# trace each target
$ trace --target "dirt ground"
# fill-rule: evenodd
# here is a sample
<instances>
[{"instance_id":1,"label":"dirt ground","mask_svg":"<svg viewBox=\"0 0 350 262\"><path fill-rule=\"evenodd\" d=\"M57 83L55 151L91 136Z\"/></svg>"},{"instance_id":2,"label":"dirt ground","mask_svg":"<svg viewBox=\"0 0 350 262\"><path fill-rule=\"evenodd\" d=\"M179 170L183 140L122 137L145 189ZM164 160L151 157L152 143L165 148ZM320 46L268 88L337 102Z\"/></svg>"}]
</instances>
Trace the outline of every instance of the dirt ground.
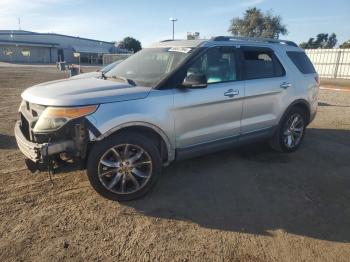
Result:
<instances>
[{"instance_id":1,"label":"dirt ground","mask_svg":"<svg viewBox=\"0 0 350 262\"><path fill-rule=\"evenodd\" d=\"M350 79L333 79L321 78L320 81L321 81L321 85L325 87L338 88L342 88L346 90L349 90L350 88Z\"/></svg>"},{"instance_id":2,"label":"dirt ground","mask_svg":"<svg viewBox=\"0 0 350 262\"><path fill-rule=\"evenodd\" d=\"M316 119L308 128L304 142L299 151L289 155L273 152L263 144L217 153L186 161L175 163L164 169L163 175L153 191L140 200L124 203L112 202L97 195L91 187L83 171L55 175L53 189L46 173L32 174L25 168L23 156L16 147L13 131L20 99L20 93L27 87L40 82L66 77L65 73L58 72L54 67L26 67L20 68L0 67L0 261L211 261L350 261L350 92L321 91L319 111Z\"/></svg>"}]
</instances>

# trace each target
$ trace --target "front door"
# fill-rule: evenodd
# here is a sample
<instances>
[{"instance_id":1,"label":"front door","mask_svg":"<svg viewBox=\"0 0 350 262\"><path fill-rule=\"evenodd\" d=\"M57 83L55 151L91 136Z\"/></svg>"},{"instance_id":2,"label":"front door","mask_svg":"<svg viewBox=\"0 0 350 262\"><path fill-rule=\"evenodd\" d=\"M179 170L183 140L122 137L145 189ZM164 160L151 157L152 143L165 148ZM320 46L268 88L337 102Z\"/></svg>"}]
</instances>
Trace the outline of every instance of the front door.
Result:
<instances>
[{"instance_id":1,"label":"front door","mask_svg":"<svg viewBox=\"0 0 350 262\"><path fill-rule=\"evenodd\" d=\"M244 82L240 80L237 68L237 53L235 48L231 47L212 47L207 50L190 64L186 71L186 75L200 73L206 75L209 85L205 88L192 89L194 88L183 88L175 89L174 98L174 112L175 122L176 144L177 148L184 149L194 146L236 137L240 134L240 124L244 91Z\"/></svg>"}]
</instances>

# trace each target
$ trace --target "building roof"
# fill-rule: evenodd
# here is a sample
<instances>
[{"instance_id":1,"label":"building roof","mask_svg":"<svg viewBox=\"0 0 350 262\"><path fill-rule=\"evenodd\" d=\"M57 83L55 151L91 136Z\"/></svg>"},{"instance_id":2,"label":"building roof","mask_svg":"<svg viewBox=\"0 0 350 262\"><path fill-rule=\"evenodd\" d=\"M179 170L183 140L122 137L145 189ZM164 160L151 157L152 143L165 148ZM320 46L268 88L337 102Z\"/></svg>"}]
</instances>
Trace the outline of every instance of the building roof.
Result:
<instances>
[{"instance_id":1,"label":"building roof","mask_svg":"<svg viewBox=\"0 0 350 262\"><path fill-rule=\"evenodd\" d=\"M51 33L39 33L30 31L20 30L0 30L0 35L6 35L10 34L15 35L49 35L67 37L91 41L98 42L106 43L111 44L115 44L112 42L104 41L92 39L80 37L78 36L73 36L61 34Z\"/></svg>"},{"instance_id":2,"label":"building roof","mask_svg":"<svg viewBox=\"0 0 350 262\"><path fill-rule=\"evenodd\" d=\"M33 46L50 47L54 47L59 45L60 44L54 43L50 43L38 42L20 41L4 40L0 40L0 45L10 45L27 46Z\"/></svg>"}]
</instances>

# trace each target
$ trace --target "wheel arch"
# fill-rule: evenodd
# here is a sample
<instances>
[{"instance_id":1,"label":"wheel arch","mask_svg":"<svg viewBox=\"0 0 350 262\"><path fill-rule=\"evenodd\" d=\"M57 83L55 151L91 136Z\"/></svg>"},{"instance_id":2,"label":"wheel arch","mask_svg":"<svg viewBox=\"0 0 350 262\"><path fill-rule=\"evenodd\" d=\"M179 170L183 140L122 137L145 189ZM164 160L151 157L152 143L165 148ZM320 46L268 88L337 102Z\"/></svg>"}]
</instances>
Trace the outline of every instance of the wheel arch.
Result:
<instances>
[{"instance_id":1,"label":"wheel arch","mask_svg":"<svg viewBox=\"0 0 350 262\"><path fill-rule=\"evenodd\" d=\"M96 138L96 141L100 141L109 136L126 132L136 132L146 136L155 142L161 156L164 165L167 165L174 160L175 153L171 144L170 140L163 130L156 126L152 124L145 122L129 122L117 126L109 130L100 136Z\"/></svg>"},{"instance_id":2,"label":"wheel arch","mask_svg":"<svg viewBox=\"0 0 350 262\"><path fill-rule=\"evenodd\" d=\"M306 116L306 123L305 127L310 123L311 111L311 109L309 103L304 99L298 99L294 101L293 101L284 111L274 131L270 141L270 146L274 149L281 152L289 152L284 149L283 148L280 141L280 132L284 121L288 115L294 108L298 108L304 111Z\"/></svg>"},{"instance_id":3,"label":"wheel arch","mask_svg":"<svg viewBox=\"0 0 350 262\"><path fill-rule=\"evenodd\" d=\"M311 109L310 104L306 101L308 100L302 99L298 99L294 101L286 108L286 109L281 118L280 122L282 121L285 116L289 113L292 108L299 108L303 110L306 114L306 124L307 126L310 122L311 116Z\"/></svg>"}]
</instances>

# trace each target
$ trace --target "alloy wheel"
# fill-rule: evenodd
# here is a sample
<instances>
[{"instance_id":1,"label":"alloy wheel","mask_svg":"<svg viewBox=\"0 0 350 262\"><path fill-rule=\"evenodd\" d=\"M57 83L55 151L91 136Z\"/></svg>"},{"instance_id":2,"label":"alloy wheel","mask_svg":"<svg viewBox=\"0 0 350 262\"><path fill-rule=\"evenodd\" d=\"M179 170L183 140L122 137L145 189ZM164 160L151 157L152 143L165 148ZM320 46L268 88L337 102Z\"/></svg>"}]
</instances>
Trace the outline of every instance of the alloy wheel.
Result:
<instances>
[{"instance_id":1,"label":"alloy wheel","mask_svg":"<svg viewBox=\"0 0 350 262\"><path fill-rule=\"evenodd\" d=\"M152 163L150 155L143 149L139 146L131 144L120 144L109 149L103 154L99 161L98 168L98 176L100 181L105 188L113 193L124 194L130 194L139 190L145 186L151 177L152 171Z\"/></svg>"},{"instance_id":2,"label":"alloy wheel","mask_svg":"<svg viewBox=\"0 0 350 262\"><path fill-rule=\"evenodd\" d=\"M286 123L285 123L283 135L283 139L284 143L287 148L292 149L299 145L303 136L305 126L303 117L299 114L295 113L290 116L290 117Z\"/></svg>"}]
</instances>

